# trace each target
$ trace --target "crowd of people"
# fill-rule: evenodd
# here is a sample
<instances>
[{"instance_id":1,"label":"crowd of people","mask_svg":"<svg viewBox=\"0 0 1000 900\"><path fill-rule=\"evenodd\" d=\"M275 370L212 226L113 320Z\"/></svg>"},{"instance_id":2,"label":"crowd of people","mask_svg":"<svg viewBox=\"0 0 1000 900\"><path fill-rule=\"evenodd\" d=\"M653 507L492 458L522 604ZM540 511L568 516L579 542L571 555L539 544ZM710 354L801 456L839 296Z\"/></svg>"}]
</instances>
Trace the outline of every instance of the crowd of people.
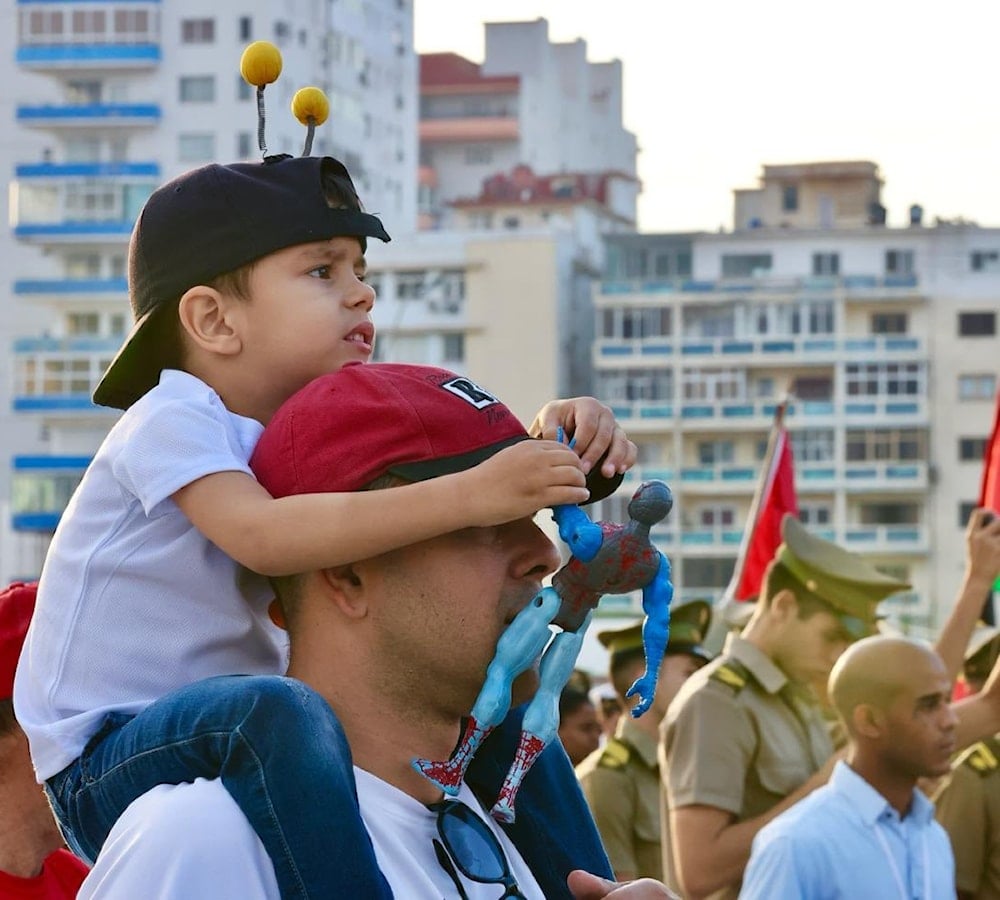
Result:
<instances>
[{"instance_id":1,"label":"crowd of people","mask_svg":"<svg viewBox=\"0 0 1000 900\"><path fill-rule=\"evenodd\" d=\"M374 291L364 281L367 238L390 239L379 219L364 211L347 170L337 160L276 156L261 163L203 167L156 190L139 216L130 246L129 286L136 326L99 385L94 399L123 410L58 526L38 585L13 585L0 599L0 897L195 898L421 897L650 900L667 897L906 897L995 896L999 864L991 825L1000 767L1000 680L996 638L969 644L986 595L1000 572L1000 522L977 509L968 528L968 566L955 607L934 648L879 632L878 601L906 586L789 519L749 621L713 659L703 646L713 610L704 601L675 606L656 696L641 698L647 714L633 719L630 689L650 657L642 623L598 635L610 654L610 697L576 684L564 691L559 741L543 749L520 787L515 821L498 823L488 812L523 745L522 709L539 684L531 666L511 685L512 710L487 734L451 798L413 767L413 759L447 760L456 746L502 635L561 565L558 550L534 520L540 510L597 500L613 492L638 453L606 405L588 397L551 401L527 429L496 395L463 375L432 367L372 363ZM981 823L982 845L956 856L925 794L932 781L948 829ZM952 703L952 686L965 656L971 695Z\"/></svg>"}]
</instances>

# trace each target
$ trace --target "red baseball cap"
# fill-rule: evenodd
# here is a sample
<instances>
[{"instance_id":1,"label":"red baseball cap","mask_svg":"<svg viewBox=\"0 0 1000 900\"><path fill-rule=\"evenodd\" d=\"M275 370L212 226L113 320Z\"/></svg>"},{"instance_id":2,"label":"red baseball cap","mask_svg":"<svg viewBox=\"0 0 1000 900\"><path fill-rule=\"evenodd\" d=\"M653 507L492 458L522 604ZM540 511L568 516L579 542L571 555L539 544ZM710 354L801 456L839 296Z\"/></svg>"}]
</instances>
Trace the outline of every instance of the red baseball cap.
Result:
<instances>
[{"instance_id":1,"label":"red baseball cap","mask_svg":"<svg viewBox=\"0 0 1000 900\"><path fill-rule=\"evenodd\" d=\"M287 400L272 418L257 445L250 464L260 483L275 497L318 492L353 492L388 472L414 482L469 469L507 447L530 438L521 422L497 397L467 377L436 367L385 363L352 364L334 373L319 377ZM613 493L621 478L603 479L595 467L596 477L588 483L593 501Z\"/></svg>"},{"instance_id":2,"label":"red baseball cap","mask_svg":"<svg viewBox=\"0 0 1000 900\"><path fill-rule=\"evenodd\" d=\"M37 582L28 583L14 582L0 593L0 700L10 699L13 694L14 675L34 609L37 589Z\"/></svg>"}]
</instances>

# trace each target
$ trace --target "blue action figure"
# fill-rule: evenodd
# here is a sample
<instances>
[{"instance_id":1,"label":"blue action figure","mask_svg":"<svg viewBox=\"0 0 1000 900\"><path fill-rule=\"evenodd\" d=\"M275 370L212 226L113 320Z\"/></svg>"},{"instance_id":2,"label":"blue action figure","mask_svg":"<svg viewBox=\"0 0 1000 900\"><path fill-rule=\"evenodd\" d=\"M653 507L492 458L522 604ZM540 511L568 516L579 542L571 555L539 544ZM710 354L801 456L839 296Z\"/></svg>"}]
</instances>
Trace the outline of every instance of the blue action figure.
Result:
<instances>
[{"instance_id":1,"label":"blue action figure","mask_svg":"<svg viewBox=\"0 0 1000 900\"><path fill-rule=\"evenodd\" d=\"M630 520L626 525L603 522L593 523L579 507L566 505L552 508L560 536L574 555L553 577L552 587L543 588L515 618L498 641L496 655L488 668L485 683L473 708L461 743L448 761L413 760L414 767L448 794L455 795L472 757L489 732L501 722L509 709L513 679L532 665L541 652L540 687L525 713L519 747L491 815L500 822L514 822L514 800L524 776L545 746L555 738L559 723L558 698L572 671L594 609L603 595L643 589L645 672L626 693L640 698L631 715L639 718L652 703L669 630L669 608L673 594L669 562L650 542L650 527L665 518L672 506L672 495L665 483L654 481L641 484L628 505ZM563 629L551 639L550 623Z\"/></svg>"}]
</instances>

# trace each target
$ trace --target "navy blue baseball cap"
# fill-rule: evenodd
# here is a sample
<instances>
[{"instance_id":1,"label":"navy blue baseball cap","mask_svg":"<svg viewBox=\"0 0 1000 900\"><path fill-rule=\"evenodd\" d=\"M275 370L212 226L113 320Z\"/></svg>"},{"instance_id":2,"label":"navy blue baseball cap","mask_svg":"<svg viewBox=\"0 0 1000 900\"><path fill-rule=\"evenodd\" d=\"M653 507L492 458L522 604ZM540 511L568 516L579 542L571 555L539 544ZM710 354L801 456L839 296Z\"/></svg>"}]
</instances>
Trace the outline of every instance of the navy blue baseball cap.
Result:
<instances>
[{"instance_id":1,"label":"navy blue baseball cap","mask_svg":"<svg viewBox=\"0 0 1000 900\"><path fill-rule=\"evenodd\" d=\"M387 242L391 240L378 217L358 209L330 207L323 185L324 177L335 176L357 196L346 166L331 157L269 157L260 163L212 164L190 171L158 188L147 200L134 226L129 249L129 297L134 320L133 328L95 390L93 399L96 404L125 410L157 384L163 368L176 364L176 351L161 325L184 292L284 248L341 236L357 237L365 248L367 236Z\"/></svg>"}]
</instances>

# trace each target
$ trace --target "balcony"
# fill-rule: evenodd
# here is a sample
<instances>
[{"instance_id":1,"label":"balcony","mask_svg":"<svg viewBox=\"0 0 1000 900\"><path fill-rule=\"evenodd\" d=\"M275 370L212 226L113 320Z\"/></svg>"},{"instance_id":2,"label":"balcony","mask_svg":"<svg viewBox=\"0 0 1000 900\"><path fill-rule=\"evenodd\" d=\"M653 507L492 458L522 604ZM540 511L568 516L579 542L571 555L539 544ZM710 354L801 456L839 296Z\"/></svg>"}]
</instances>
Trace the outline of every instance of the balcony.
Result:
<instances>
[{"instance_id":1,"label":"balcony","mask_svg":"<svg viewBox=\"0 0 1000 900\"><path fill-rule=\"evenodd\" d=\"M923 555L930 551L929 529L925 526L913 524L895 525L873 525L851 524L838 529L816 530L817 535L834 542L849 550L860 554L903 555Z\"/></svg>"},{"instance_id":2,"label":"balcony","mask_svg":"<svg viewBox=\"0 0 1000 900\"><path fill-rule=\"evenodd\" d=\"M160 104L107 104L95 103L82 105L18 105L15 115L19 124L29 127L52 129L95 128L121 128L149 127L157 125L161 118Z\"/></svg>"},{"instance_id":3,"label":"balcony","mask_svg":"<svg viewBox=\"0 0 1000 900\"><path fill-rule=\"evenodd\" d=\"M602 298L615 298L615 302L638 301L649 301L651 296L672 297L678 302L689 302L693 300L726 299L730 300L739 295L752 296L755 300L764 295L780 297L790 295L843 297L847 300L920 299L918 279L914 274L902 275L854 275L839 277L777 277L705 279L690 278L611 280L601 282L596 299L600 307Z\"/></svg>"},{"instance_id":4,"label":"balcony","mask_svg":"<svg viewBox=\"0 0 1000 900\"><path fill-rule=\"evenodd\" d=\"M14 456L12 465L11 512L11 525L14 531L50 533L54 530L70 498L78 485L91 458L84 456L39 455L35 456Z\"/></svg>"},{"instance_id":5,"label":"balcony","mask_svg":"<svg viewBox=\"0 0 1000 900\"><path fill-rule=\"evenodd\" d=\"M91 400L93 390L121 344L121 338L73 338L69 339L31 338L14 341L14 373L13 410L20 412L53 413L100 413L109 414L109 410L94 405Z\"/></svg>"},{"instance_id":6,"label":"balcony","mask_svg":"<svg viewBox=\"0 0 1000 900\"><path fill-rule=\"evenodd\" d=\"M71 297L85 297L95 299L121 299L122 295L127 293L127 278L111 278L109 279L62 279L40 280L16 280L13 284L13 291L15 295L47 300Z\"/></svg>"},{"instance_id":7,"label":"balcony","mask_svg":"<svg viewBox=\"0 0 1000 900\"><path fill-rule=\"evenodd\" d=\"M159 183L159 167L154 163L123 164L78 164L18 166L18 180L12 183L11 198L12 225L15 237L37 243L100 241L118 243L127 240L135 220L144 203Z\"/></svg>"},{"instance_id":8,"label":"balcony","mask_svg":"<svg viewBox=\"0 0 1000 900\"><path fill-rule=\"evenodd\" d=\"M809 336L758 336L719 338L664 336L629 339L597 339L593 356L595 366L609 363L638 365L681 355L687 364L703 358L714 366L724 363L734 365L761 365L782 363L830 365L841 360L904 360L925 359L927 355L926 344L922 339L911 336L863 336L846 338L813 335Z\"/></svg>"}]
</instances>

